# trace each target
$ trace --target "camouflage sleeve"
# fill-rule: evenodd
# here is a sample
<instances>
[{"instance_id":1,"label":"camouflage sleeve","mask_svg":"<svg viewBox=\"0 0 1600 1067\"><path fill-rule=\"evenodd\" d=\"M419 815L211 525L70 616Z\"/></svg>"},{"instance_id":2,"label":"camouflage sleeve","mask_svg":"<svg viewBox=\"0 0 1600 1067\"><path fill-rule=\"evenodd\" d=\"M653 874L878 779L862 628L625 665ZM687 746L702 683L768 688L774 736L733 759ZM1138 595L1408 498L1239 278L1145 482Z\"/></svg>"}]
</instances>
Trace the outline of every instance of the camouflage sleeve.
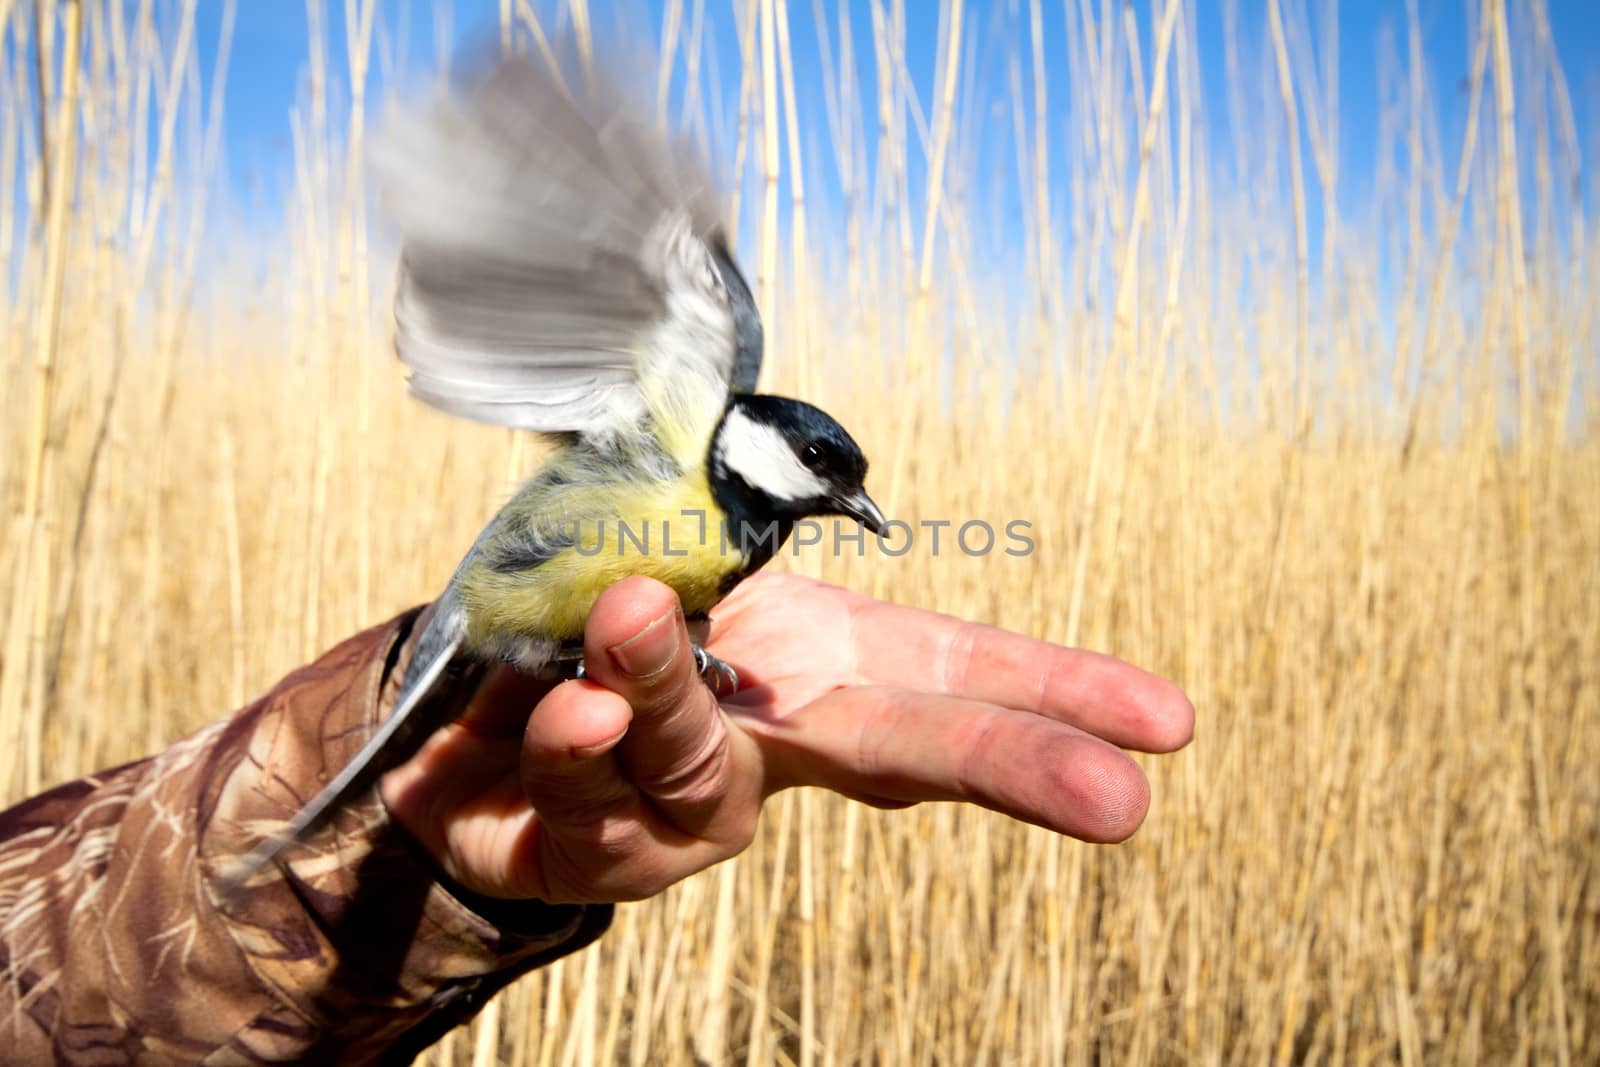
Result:
<instances>
[{"instance_id":1,"label":"camouflage sleeve","mask_svg":"<svg viewBox=\"0 0 1600 1067\"><path fill-rule=\"evenodd\" d=\"M141 1062L403 1062L472 1015L514 977L592 942L610 924L611 908L481 900L451 886L387 816L375 793L339 816L334 827L294 852L287 877L263 880L227 897L217 889L229 862L282 822L359 748L392 700L402 648L417 615L413 612L350 639L288 677L252 705L147 759L69 783L0 814L0 1061L74 1064Z\"/></svg>"}]
</instances>

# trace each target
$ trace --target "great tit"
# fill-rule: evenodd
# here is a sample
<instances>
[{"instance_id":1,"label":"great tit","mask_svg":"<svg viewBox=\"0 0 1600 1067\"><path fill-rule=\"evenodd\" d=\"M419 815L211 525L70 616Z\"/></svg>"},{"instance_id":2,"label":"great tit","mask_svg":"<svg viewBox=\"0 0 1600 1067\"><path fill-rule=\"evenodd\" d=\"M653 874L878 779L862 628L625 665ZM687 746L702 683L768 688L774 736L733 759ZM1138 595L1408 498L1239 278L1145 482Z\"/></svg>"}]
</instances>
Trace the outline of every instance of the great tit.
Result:
<instances>
[{"instance_id":1,"label":"great tit","mask_svg":"<svg viewBox=\"0 0 1600 1067\"><path fill-rule=\"evenodd\" d=\"M580 640L589 611L604 588L627 575L647 574L675 589L688 617L704 616L741 580L765 564L803 517L843 514L879 534L885 519L863 487L868 462L852 437L827 413L798 400L753 393L763 357L762 320L721 228L722 202L705 161L685 140L664 134L623 88L624 78L594 65L511 58L431 103L394 114L373 156L384 201L403 238L395 305L395 343L413 394L434 407L473 419L557 436L554 456L485 526L434 607L402 683L395 710L361 751L282 831L254 848L230 881L238 885L399 763L462 708L487 663L506 660L529 673L549 672ZM736 680L731 670L696 648L702 672Z\"/></svg>"}]
</instances>

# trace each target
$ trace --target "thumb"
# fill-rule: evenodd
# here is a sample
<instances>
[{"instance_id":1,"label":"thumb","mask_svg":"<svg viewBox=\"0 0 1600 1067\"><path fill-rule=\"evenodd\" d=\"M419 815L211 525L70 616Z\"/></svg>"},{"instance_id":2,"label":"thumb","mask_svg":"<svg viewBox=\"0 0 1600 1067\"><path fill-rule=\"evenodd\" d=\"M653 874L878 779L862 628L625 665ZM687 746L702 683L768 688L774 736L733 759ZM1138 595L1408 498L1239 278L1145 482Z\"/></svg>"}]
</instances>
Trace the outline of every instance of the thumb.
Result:
<instances>
[{"instance_id":1,"label":"thumb","mask_svg":"<svg viewBox=\"0 0 1600 1067\"><path fill-rule=\"evenodd\" d=\"M746 792L760 792L757 774L736 774L736 765L750 768L756 753L746 737L731 730L715 698L700 680L681 606L673 590L649 578L633 577L619 582L602 594L591 613L585 635L586 677L619 695L632 708L633 720L615 754L626 774L677 827L696 836L716 838L742 836L743 827L723 827L731 792L743 803Z\"/></svg>"}]
</instances>

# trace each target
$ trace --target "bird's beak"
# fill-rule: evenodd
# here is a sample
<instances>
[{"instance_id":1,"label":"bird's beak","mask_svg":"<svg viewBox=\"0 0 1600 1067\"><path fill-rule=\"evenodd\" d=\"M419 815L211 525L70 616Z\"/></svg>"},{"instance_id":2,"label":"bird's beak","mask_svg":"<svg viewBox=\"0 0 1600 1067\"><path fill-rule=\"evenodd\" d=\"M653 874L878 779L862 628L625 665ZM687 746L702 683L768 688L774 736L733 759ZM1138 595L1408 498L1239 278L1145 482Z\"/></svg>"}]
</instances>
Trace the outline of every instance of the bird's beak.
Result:
<instances>
[{"instance_id":1,"label":"bird's beak","mask_svg":"<svg viewBox=\"0 0 1600 1067\"><path fill-rule=\"evenodd\" d=\"M835 497L834 502L841 513L857 520L869 531L875 535L881 535L887 520L878 506L870 497L862 487L853 492Z\"/></svg>"}]
</instances>

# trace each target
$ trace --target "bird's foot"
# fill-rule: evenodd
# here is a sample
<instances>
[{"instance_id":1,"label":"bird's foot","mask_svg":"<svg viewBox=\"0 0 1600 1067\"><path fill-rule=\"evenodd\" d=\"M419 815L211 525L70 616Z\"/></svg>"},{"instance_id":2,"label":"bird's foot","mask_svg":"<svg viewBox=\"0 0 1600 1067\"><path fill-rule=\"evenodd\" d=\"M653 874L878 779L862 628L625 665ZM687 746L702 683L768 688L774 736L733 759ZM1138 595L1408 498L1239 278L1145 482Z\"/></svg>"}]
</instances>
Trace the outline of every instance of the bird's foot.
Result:
<instances>
[{"instance_id":1,"label":"bird's foot","mask_svg":"<svg viewBox=\"0 0 1600 1067\"><path fill-rule=\"evenodd\" d=\"M740 686L739 674L733 667L707 651L697 643L692 643L691 647L695 660L697 672L704 683L718 696L727 696L737 692ZM563 679L583 678L586 674L582 643L575 642L558 648L552 661L557 674Z\"/></svg>"},{"instance_id":2,"label":"bird's foot","mask_svg":"<svg viewBox=\"0 0 1600 1067\"><path fill-rule=\"evenodd\" d=\"M562 644L555 653L551 664L558 677L564 681L585 677L584 650L581 640Z\"/></svg>"},{"instance_id":3,"label":"bird's foot","mask_svg":"<svg viewBox=\"0 0 1600 1067\"><path fill-rule=\"evenodd\" d=\"M732 695L738 691L740 683L736 670L730 665L708 652L698 644L691 644L692 649L701 679L716 696Z\"/></svg>"}]
</instances>

